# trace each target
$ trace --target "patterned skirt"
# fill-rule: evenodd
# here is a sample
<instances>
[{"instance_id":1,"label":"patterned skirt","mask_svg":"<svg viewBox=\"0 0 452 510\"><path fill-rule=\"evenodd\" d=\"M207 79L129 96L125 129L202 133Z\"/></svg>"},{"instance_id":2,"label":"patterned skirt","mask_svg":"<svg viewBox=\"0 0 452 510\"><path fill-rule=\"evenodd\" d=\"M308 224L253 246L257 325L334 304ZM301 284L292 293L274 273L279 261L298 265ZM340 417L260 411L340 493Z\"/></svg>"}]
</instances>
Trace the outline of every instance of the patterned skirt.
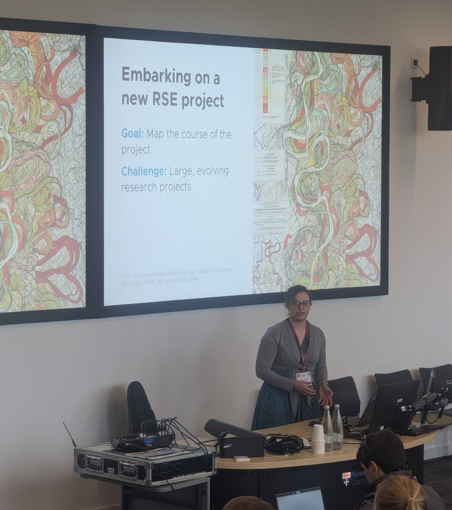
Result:
<instances>
[{"instance_id":1,"label":"patterned skirt","mask_svg":"<svg viewBox=\"0 0 452 510\"><path fill-rule=\"evenodd\" d=\"M314 396L310 398L310 403L305 395L299 394L298 399L296 413L292 413L289 392L286 391L264 382L259 393L253 418L251 430L256 430L270 428L289 424L305 420L316 419L320 417L320 407L318 401L318 397ZM284 377L289 378L291 373L288 369L275 372ZM316 384L313 380L313 388Z\"/></svg>"}]
</instances>

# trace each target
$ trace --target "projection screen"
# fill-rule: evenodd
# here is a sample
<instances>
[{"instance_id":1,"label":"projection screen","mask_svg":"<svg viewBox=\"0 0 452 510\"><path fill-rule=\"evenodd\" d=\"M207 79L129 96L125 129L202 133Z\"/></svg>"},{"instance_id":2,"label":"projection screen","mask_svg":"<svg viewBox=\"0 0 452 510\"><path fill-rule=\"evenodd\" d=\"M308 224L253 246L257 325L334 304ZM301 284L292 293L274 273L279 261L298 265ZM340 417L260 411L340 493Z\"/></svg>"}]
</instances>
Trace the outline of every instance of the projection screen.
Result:
<instances>
[{"instance_id":1,"label":"projection screen","mask_svg":"<svg viewBox=\"0 0 452 510\"><path fill-rule=\"evenodd\" d=\"M104 299L106 315L280 301L282 292L294 284L304 284L319 298L387 294L387 214L389 47L332 44L109 29L104 40Z\"/></svg>"},{"instance_id":2,"label":"projection screen","mask_svg":"<svg viewBox=\"0 0 452 510\"><path fill-rule=\"evenodd\" d=\"M86 220L86 144L87 39L91 26L83 25L0 19L0 322L24 322L87 317Z\"/></svg>"}]
</instances>

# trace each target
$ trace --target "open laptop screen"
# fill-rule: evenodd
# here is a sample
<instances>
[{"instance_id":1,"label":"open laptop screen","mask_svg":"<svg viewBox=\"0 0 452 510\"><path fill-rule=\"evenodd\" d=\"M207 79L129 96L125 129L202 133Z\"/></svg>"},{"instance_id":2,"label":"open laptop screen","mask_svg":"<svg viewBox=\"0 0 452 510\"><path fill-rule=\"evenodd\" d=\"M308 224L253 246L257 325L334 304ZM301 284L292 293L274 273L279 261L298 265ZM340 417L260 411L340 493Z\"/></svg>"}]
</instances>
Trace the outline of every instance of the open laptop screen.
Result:
<instances>
[{"instance_id":1,"label":"open laptop screen","mask_svg":"<svg viewBox=\"0 0 452 510\"><path fill-rule=\"evenodd\" d=\"M276 499L278 510L324 510L324 505L320 486L311 488L305 489L279 494L276 494Z\"/></svg>"}]
</instances>

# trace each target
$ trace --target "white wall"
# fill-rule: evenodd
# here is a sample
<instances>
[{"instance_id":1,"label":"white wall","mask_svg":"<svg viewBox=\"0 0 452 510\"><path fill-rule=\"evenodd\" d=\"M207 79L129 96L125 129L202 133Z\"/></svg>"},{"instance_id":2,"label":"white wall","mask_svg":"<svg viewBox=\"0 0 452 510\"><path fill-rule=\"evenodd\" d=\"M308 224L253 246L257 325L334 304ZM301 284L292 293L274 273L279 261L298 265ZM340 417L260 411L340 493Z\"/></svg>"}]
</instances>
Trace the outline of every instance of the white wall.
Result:
<instances>
[{"instance_id":1,"label":"white wall","mask_svg":"<svg viewBox=\"0 0 452 510\"><path fill-rule=\"evenodd\" d=\"M316 302L311 311L312 322L322 327L327 335L330 378L353 374L364 402L372 391L372 373L452 362L449 321L452 308L450 255L452 248L450 193L452 189L452 133L427 132L426 105L411 103L410 58L415 56L428 73L428 48L433 45L452 45L452 3L444 0L375 1L365 0L246 0L77 0L14 0L2 2L0 13L3 17L42 19L173 30L387 45L392 46L391 113L389 296ZM267 327L285 317L282 305L268 305L87 321L1 326L0 389L2 447L0 455L0 508L7 510L74 510L95 509L119 504L119 488L108 484L81 479L72 472L72 446L61 423L65 420L79 445L96 444L126 431L125 389L130 380L141 380L159 417L176 417L194 433L201 433L205 422L211 417L249 427L259 381L254 376L254 362L259 340Z\"/></svg>"}]
</instances>

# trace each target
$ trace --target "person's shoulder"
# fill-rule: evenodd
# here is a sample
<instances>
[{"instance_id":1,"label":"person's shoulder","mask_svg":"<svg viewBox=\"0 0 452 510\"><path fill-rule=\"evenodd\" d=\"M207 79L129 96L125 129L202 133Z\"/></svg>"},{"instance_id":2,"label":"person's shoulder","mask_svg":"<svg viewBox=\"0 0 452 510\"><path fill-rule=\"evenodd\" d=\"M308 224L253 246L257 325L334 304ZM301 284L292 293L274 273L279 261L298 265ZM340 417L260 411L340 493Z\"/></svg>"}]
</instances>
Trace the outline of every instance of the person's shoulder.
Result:
<instances>
[{"instance_id":1,"label":"person's shoulder","mask_svg":"<svg viewBox=\"0 0 452 510\"><path fill-rule=\"evenodd\" d=\"M371 492L362 497L355 509L356 510L373 510L374 506L374 504L375 492Z\"/></svg>"},{"instance_id":2,"label":"person's shoulder","mask_svg":"<svg viewBox=\"0 0 452 510\"><path fill-rule=\"evenodd\" d=\"M289 325L285 324L286 320L269 327L263 336L261 340L261 347L272 345L279 346L283 338L287 336L287 332L285 328Z\"/></svg>"},{"instance_id":3,"label":"person's shoulder","mask_svg":"<svg viewBox=\"0 0 452 510\"><path fill-rule=\"evenodd\" d=\"M325 339L325 336L321 328L317 326L316 326L309 322L310 332L311 336L317 338L321 339Z\"/></svg>"},{"instance_id":4,"label":"person's shoulder","mask_svg":"<svg viewBox=\"0 0 452 510\"><path fill-rule=\"evenodd\" d=\"M445 509L445 505L442 499L439 494L435 491L435 489L430 486L426 485L422 485L427 495L427 509L430 510L443 510Z\"/></svg>"},{"instance_id":5,"label":"person's shoulder","mask_svg":"<svg viewBox=\"0 0 452 510\"><path fill-rule=\"evenodd\" d=\"M266 335L278 334L282 331L286 330L289 326L288 327L287 319L284 320L272 326L270 326L267 330Z\"/></svg>"}]
</instances>

